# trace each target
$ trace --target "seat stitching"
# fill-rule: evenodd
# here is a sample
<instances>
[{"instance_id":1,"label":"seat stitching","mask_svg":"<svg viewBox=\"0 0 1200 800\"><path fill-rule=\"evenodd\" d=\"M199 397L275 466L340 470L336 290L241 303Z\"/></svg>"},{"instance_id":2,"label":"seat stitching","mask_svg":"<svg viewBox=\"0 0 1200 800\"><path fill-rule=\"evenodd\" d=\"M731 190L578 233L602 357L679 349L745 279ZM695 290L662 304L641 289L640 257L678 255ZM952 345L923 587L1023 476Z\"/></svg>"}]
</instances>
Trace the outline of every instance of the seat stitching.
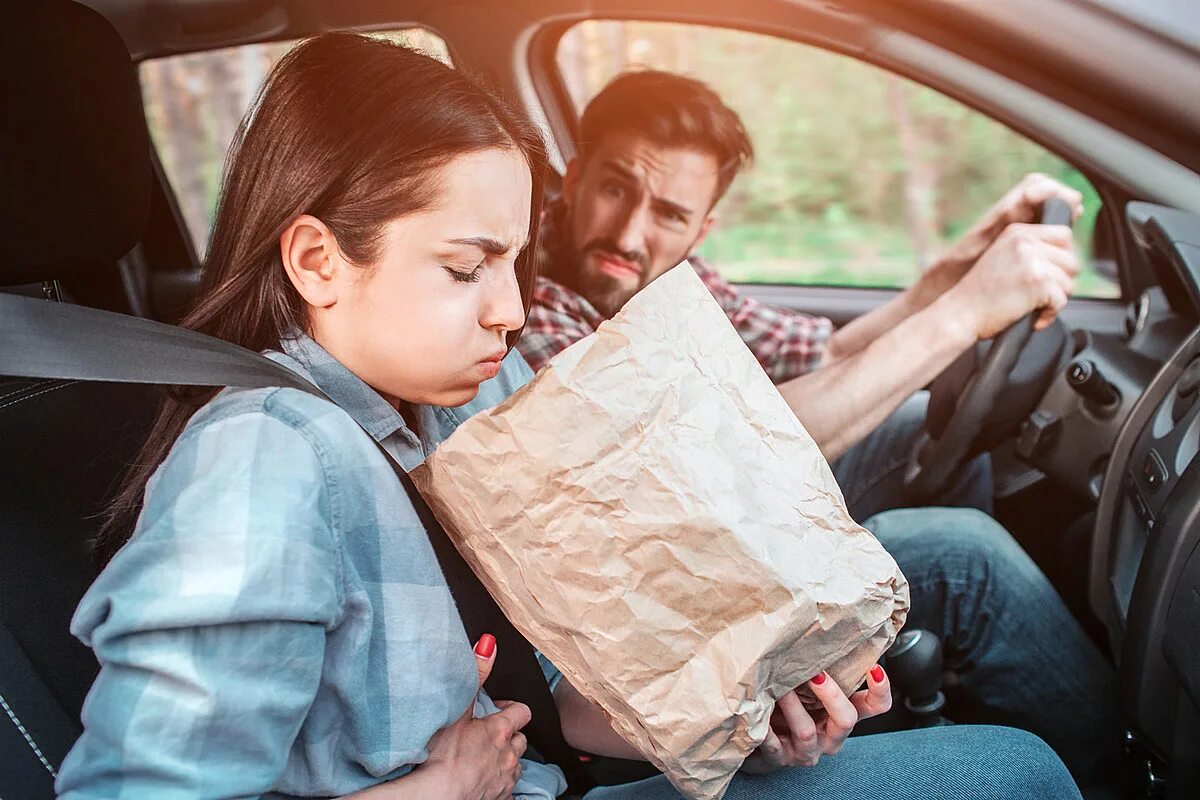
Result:
<instances>
[{"instance_id":1,"label":"seat stitching","mask_svg":"<svg viewBox=\"0 0 1200 800\"><path fill-rule=\"evenodd\" d=\"M38 396L48 393L57 389L64 388L81 382L79 381L69 381L61 383L57 383L46 388L40 391L12 401L0 405L0 410L25 400L30 400Z\"/></svg>"},{"instance_id":2,"label":"seat stitching","mask_svg":"<svg viewBox=\"0 0 1200 800\"><path fill-rule=\"evenodd\" d=\"M39 387L54 383L54 380L42 380L29 385L23 386L5 394L0 395L0 401L10 398L19 396Z\"/></svg>"},{"instance_id":3,"label":"seat stitching","mask_svg":"<svg viewBox=\"0 0 1200 800\"><path fill-rule=\"evenodd\" d=\"M42 764L56 780L58 776L57 773L45 757L40 749L4 698L3 695L0 695L0 703L10 719L22 735Z\"/></svg>"}]
</instances>

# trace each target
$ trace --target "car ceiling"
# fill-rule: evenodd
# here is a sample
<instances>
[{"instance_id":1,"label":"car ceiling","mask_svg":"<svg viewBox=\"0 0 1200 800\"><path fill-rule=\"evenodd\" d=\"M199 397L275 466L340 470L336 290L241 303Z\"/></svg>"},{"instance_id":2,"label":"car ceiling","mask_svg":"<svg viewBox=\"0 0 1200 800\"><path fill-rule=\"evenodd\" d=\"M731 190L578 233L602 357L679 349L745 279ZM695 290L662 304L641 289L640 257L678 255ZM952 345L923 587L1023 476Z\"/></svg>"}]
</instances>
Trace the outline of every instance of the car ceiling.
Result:
<instances>
[{"instance_id":1,"label":"car ceiling","mask_svg":"<svg viewBox=\"0 0 1200 800\"><path fill-rule=\"evenodd\" d=\"M1085 169L1108 170L1105 177L1136 195L1200 212L1200 103L1195 102L1194 88L1200 85L1200 51L1086 0L1008 0L1004 3L928 0L740 0L418 0L82 0L105 15L121 33L136 60L258 41L291 39L339 28L371 29L420 24L443 35L456 61L480 70L535 111L543 111L569 156L572 120L553 117L562 109L546 108L546 86L537 86L538 41L578 20L590 18L641 18L719 24L797 39L847 53L897 71L965 101L1069 157Z\"/></svg>"}]
</instances>

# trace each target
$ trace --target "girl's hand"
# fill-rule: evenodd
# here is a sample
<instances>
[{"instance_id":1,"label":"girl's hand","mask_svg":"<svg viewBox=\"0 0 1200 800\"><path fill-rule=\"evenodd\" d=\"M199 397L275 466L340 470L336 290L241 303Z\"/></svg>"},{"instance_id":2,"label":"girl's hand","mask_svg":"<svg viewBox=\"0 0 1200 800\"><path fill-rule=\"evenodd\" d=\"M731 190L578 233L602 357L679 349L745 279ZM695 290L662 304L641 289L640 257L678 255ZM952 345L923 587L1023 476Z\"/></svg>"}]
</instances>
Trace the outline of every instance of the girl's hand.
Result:
<instances>
[{"instance_id":1,"label":"girl's hand","mask_svg":"<svg viewBox=\"0 0 1200 800\"><path fill-rule=\"evenodd\" d=\"M502 711L487 717L473 719L474 699L463 715L454 723L436 732L427 746L429 754L425 763L404 777L345 797L340 800L423 800L434 796L451 800L509 800L521 773L519 760L526 748L526 737L519 732L531 719L530 709L520 702L496 701ZM496 656L496 639L490 634L484 634L475 647L480 690L490 673Z\"/></svg>"},{"instance_id":2,"label":"girl's hand","mask_svg":"<svg viewBox=\"0 0 1200 800\"><path fill-rule=\"evenodd\" d=\"M882 668L876 664L867 677L868 688L846 697L838 685L823 672L808 682L808 686L823 708L810 714L794 691L780 698L772 714L769 730L762 744L744 763L743 770L753 773L763 773L790 766L814 766L822 755L836 755L857 721L887 712L892 704L890 684Z\"/></svg>"},{"instance_id":3,"label":"girl's hand","mask_svg":"<svg viewBox=\"0 0 1200 800\"><path fill-rule=\"evenodd\" d=\"M437 732L428 744L429 758L420 769L444 773L443 796L461 798L465 800L509 800L521 773L519 760L526 748L526 738L520 731L531 719L531 711L522 703L502 701L496 703L501 709L500 713L477 719L473 718L474 700L461 719ZM480 689L490 673L496 657L496 640L486 633L475 646Z\"/></svg>"}]
</instances>

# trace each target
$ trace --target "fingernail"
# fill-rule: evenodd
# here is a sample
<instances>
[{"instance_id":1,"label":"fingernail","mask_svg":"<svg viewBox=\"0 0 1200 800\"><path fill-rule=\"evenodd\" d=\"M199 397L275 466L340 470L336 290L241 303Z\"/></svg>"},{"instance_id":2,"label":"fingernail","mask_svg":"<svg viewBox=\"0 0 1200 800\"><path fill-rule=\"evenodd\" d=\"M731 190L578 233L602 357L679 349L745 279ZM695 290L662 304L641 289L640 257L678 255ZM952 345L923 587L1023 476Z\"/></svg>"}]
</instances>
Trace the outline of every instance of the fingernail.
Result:
<instances>
[{"instance_id":1,"label":"fingernail","mask_svg":"<svg viewBox=\"0 0 1200 800\"><path fill-rule=\"evenodd\" d=\"M825 671L823 671L811 679L811 683L815 685L821 685L826 681L827 675Z\"/></svg>"},{"instance_id":2,"label":"fingernail","mask_svg":"<svg viewBox=\"0 0 1200 800\"><path fill-rule=\"evenodd\" d=\"M490 658L495 651L496 641L495 637L490 634L483 634L474 649L476 655L483 658Z\"/></svg>"},{"instance_id":3,"label":"fingernail","mask_svg":"<svg viewBox=\"0 0 1200 800\"><path fill-rule=\"evenodd\" d=\"M877 683L882 683L885 677L883 668L878 665L871 668L870 673L873 680Z\"/></svg>"}]
</instances>

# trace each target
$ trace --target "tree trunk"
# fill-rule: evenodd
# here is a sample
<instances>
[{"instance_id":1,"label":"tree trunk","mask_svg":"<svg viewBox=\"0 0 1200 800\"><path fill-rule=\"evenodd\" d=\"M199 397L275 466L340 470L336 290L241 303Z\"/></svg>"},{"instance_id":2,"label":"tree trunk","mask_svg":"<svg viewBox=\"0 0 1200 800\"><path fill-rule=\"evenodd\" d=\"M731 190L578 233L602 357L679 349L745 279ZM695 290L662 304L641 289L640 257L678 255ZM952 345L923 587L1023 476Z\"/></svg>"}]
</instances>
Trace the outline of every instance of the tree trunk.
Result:
<instances>
[{"instance_id":1,"label":"tree trunk","mask_svg":"<svg viewBox=\"0 0 1200 800\"><path fill-rule=\"evenodd\" d=\"M921 270L931 262L933 245L937 240L936 221L934 217L935 171L922 157L920 135L912 117L907 95L907 87L896 76L888 75L888 104L897 129L901 159L903 166L903 191L905 202L905 217L910 241Z\"/></svg>"}]
</instances>

